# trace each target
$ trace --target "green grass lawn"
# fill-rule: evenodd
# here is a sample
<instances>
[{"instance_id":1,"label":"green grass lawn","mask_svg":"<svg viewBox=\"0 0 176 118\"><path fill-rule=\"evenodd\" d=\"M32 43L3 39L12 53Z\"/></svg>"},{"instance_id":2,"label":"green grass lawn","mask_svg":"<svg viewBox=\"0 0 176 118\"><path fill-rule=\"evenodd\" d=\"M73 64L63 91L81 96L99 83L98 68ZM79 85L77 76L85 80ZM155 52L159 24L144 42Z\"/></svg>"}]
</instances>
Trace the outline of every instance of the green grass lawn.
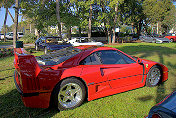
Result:
<instances>
[{"instance_id":1,"label":"green grass lawn","mask_svg":"<svg viewBox=\"0 0 176 118\"><path fill-rule=\"evenodd\" d=\"M0 45L13 45L13 40L6 40L6 42L5 42L2 40L0 40Z\"/></svg>"},{"instance_id":2,"label":"green grass lawn","mask_svg":"<svg viewBox=\"0 0 176 118\"><path fill-rule=\"evenodd\" d=\"M14 68L13 63L14 57L10 57L0 58L0 117L33 117L62 117L105 117L110 118L108 117L123 118L144 118L148 113L151 107L157 103L174 90L176 90L176 60L175 62L176 56L176 43L163 44L143 43L125 43L122 45L113 45L111 46L119 49L128 54L155 61L162 63L168 67L169 71L169 80L164 83L152 88L148 87L144 87L133 90L126 92L113 95L88 102L86 102L78 108L71 110L58 112L54 109L40 109L26 108L23 104L19 94L16 89L13 80L13 76ZM43 52L38 52L33 55L38 55L43 54Z\"/></svg>"}]
</instances>

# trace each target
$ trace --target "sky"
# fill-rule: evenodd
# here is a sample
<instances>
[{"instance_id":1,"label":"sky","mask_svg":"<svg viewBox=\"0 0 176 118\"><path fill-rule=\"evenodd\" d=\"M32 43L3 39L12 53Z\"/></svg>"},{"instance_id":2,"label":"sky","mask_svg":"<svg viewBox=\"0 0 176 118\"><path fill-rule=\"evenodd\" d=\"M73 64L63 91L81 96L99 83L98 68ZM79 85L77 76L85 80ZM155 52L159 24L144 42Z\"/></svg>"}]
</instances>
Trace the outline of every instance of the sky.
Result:
<instances>
[{"instance_id":1,"label":"sky","mask_svg":"<svg viewBox=\"0 0 176 118\"><path fill-rule=\"evenodd\" d=\"M5 13L5 8L1 8L0 11L0 32L2 28L4 23ZM9 26L10 26L14 23L13 22L9 14L8 13L7 20L6 24ZM14 19L15 17L15 12L14 8L9 8L9 11L12 15ZM20 23L21 20L21 16L20 15L18 19Z\"/></svg>"},{"instance_id":2,"label":"sky","mask_svg":"<svg viewBox=\"0 0 176 118\"><path fill-rule=\"evenodd\" d=\"M0 31L2 29L4 21L5 13L5 8L1 8L0 11ZM13 22L9 14L8 15L6 24L9 26L10 26L14 23ZM15 10L13 8L9 8L9 10L13 17L15 16ZM21 20L21 16L19 16L19 23ZM175 7L176 6L176 2L174 2Z\"/></svg>"}]
</instances>

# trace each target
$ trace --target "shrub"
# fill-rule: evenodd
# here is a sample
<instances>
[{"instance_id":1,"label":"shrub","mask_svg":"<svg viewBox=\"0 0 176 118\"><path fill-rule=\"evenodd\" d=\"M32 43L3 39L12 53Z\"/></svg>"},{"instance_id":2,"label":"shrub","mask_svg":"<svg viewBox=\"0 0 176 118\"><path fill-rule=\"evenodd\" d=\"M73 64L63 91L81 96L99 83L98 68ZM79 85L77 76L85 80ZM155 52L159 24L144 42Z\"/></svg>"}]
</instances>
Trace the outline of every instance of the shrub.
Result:
<instances>
[{"instance_id":1,"label":"shrub","mask_svg":"<svg viewBox=\"0 0 176 118\"><path fill-rule=\"evenodd\" d=\"M23 43L34 43L36 40L36 36L33 34L25 34L22 38L21 37L19 41L23 41Z\"/></svg>"},{"instance_id":2,"label":"shrub","mask_svg":"<svg viewBox=\"0 0 176 118\"><path fill-rule=\"evenodd\" d=\"M3 57L10 56L14 55L13 48L0 48L0 58Z\"/></svg>"}]
</instances>

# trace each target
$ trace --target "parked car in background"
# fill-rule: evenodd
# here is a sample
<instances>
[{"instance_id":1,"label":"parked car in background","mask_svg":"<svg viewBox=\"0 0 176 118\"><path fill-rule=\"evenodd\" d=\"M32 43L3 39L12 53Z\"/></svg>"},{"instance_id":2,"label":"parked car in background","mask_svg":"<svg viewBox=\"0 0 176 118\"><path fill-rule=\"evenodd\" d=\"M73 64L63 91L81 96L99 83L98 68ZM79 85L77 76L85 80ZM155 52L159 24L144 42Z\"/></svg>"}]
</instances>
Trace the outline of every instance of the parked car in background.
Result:
<instances>
[{"instance_id":1,"label":"parked car in background","mask_svg":"<svg viewBox=\"0 0 176 118\"><path fill-rule=\"evenodd\" d=\"M71 44L66 42L59 37L51 36L47 36L45 37L41 37L35 41L35 49L37 50L44 49L45 54L46 54L48 50L58 50L66 47L73 46Z\"/></svg>"},{"instance_id":2,"label":"parked car in background","mask_svg":"<svg viewBox=\"0 0 176 118\"><path fill-rule=\"evenodd\" d=\"M145 118L176 118L176 91L173 92L165 98L159 103L150 109L149 115Z\"/></svg>"},{"instance_id":3,"label":"parked car in background","mask_svg":"<svg viewBox=\"0 0 176 118\"><path fill-rule=\"evenodd\" d=\"M71 43L73 46L89 45L94 45L101 46L105 45L101 42L95 42L93 39L85 37L81 37L83 38L73 38L67 42Z\"/></svg>"},{"instance_id":4,"label":"parked car in background","mask_svg":"<svg viewBox=\"0 0 176 118\"><path fill-rule=\"evenodd\" d=\"M63 110L72 109L77 107L81 105L86 98L89 101L103 97L127 91L141 87L145 86L152 87L158 85L159 82L165 82L168 78L168 68L162 64L152 61L135 57L130 56L119 50L115 48L98 46L91 46L87 46L69 47L36 57L33 55L26 54L25 50L20 48L14 49L15 61L14 59L15 72L14 78L16 87L22 97L23 102L26 107L39 108L48 108L51 102L55 105L58 110Z\"/></svg>"},{"instance_id":5,"label":"parked car in background","mask_svg":"<svg viewBox=\"0 0 176 118\"><path fill-rule=\"evenodd\" d=\"M10 40L11 39L13 39L13 32L9 32L6 34L6 38ZM17 32L18 38L22 38L24 34L22 33L24 32Z\"/></svg>"},{"instance_id":6,"label":"parked car in background","mask_svg":"<svg viewBox=\"0 0 176 118\"><path fill-rule=\"evenodd\" d=\"M170 34L172 33L168 34L164 37L167 38L171 41L169 42L173 42L176 41L176 37L175 34Z\"/></svg>"},{"instance_id":7,"label":"parked car in background","mask_svg":"<svg viewBox=\"0 0 176 118\"><path fill-rule=\"evenodd\" d=\"M166 38L164 38L158 35L147 35L143 36L140 36L139 39L144 42L155 43L170 43L170 40Z\"/></svg>"},{"instance_id":8,"label":"parked car in background","mask_svg":"<svg viewBox=\"0 0 176 118\"><path fill-rule=\"evenodd\" d=\"M18 38L22 38L24 36L23 32L18 32Z\"/></svg>"},{"instance_id":9,"label":"parked car in background","mask_svg":"<svg viewBox=\"0 0 176 118\"><path fill-rule=\"evenodd\" d=\"M6 39L13 39L13 32L8 32L6 35Z\"/></svg>"},{"instance_id":10,"label":"parked car in background","mask_svg":"<svg viewBox=\"0 0 176 118\"><path fill-rule=\"evenodd\" d=\"M4 34L0 33L0 38L1 40L4 39Z\"/></svg>"}]
</instances>

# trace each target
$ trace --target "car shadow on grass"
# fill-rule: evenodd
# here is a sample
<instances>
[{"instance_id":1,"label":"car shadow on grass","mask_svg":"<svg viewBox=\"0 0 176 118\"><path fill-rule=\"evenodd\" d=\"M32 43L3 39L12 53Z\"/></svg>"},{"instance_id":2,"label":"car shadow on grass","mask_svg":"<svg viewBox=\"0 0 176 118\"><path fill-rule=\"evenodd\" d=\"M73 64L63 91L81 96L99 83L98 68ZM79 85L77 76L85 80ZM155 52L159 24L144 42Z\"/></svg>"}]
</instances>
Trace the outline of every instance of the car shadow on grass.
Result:
<instances>
[{"instance_id":1,"label":"car shadow on grass","mask_svg":"<svg viewBox=\"0 0 176 118\"><path fill-rule=\"evenodd\" d=\"M15 117L28 118L26 117L31 118L48 117L46 118L50 117L54 116L54 115L59 112L52 108L43 109L37 108L29 108L25 107L21 99L20 95L16 89L14 89L9 92L3 95L0 95L0 116L3 117L13 117L11 116Z\"/></svg>"}]
</instances>

